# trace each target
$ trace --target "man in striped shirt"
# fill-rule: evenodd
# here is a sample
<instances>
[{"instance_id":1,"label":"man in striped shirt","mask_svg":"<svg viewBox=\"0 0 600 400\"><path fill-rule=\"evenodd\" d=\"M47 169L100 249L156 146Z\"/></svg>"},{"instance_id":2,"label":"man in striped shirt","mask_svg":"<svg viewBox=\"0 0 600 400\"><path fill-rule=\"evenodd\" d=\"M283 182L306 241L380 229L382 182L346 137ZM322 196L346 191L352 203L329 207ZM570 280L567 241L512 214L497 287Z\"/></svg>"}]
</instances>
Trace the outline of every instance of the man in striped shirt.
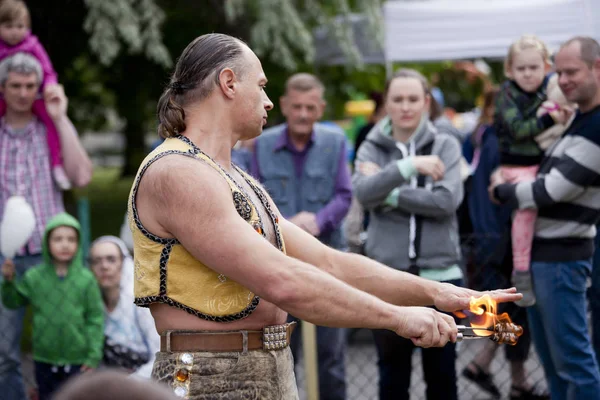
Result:
<instances>
[{"instance_id":1,"label":"man in striped shirt","mask_svg":"<svg viewBox=\"0 0 600 400\"><path fill-rule=\"evenodd\" d=\"M527 310L535 344L543 364L553 399L600 399L600 375L596 358L591 345L587 320L586 282L591 273L596 225L600 216L600 46L595 40L585 37L576 37L566 42L560 49L555 58L560 87L567 99L579 107L576 117L559 142L551 148L541 164L537 178L534 182L514 184L499 182L497 174L490 188L491 195L500 202L509 204L516 208L537 208L538 214L532 251L531 273L537 304Z\"/></svg>"},{"instance_id":2,"label":"man in striped shirt","mask_svg":"<svg viewBox=\"0 0 600 400\"><path fill-rule=\"evenodd\" d=\"M18 53L0 62L0 89L6 103L6 113L0 120L0 219L7 201L12 196L23 196L33 209L36 219L36 227L32 236L24 248L20 250L14 260L18 276L22 276L28 269L41 262L42 242L43 233L48 220L64 210L62 194L52 178L50 160L46 139L46 127L32 114L32 106L38 92L42 77L42 66L33 56L23 53ZM66 115L67 99L61 86L56 86L46 98L46 108L59 133L65 171L72 185L76 187L84 186L90 181L92 168L91 163L77 136L77 132ZM10 311L0 305L0 398L9 400L26 398L20 366L19 347L24 310Z\"/></svg>"}]
</instances>

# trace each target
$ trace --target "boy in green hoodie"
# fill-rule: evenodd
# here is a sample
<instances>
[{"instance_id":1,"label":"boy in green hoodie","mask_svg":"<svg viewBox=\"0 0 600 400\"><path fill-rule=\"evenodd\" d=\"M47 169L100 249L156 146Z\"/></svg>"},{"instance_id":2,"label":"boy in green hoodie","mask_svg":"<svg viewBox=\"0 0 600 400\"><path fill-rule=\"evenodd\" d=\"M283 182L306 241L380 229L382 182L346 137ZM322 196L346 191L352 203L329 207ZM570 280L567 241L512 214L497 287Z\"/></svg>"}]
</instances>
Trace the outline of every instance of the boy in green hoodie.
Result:
<instances>
[{"instance_id":1,"label":"boy in green hoodie","mask_svg":"<svg viewBox=\"0 0 600 400\"><path fill-rule=\"evenodd\" d=\"M5 261L1 268L4 279L1 288L1 300L7 308L17 308L27 304L31 305L33 317L33 356L35 363L35 372L40 400L49 399L54 391L66 380L77 373L96 368L102 357L103 351L103 332L104 310L100 290L93 275L83 264L80 240L80 226L76 219L63 212L51 219L46 227L43 243L43 263L27 271L20 280L14 280L14 266L10 260Z\"/></svg>"}]
</instances>

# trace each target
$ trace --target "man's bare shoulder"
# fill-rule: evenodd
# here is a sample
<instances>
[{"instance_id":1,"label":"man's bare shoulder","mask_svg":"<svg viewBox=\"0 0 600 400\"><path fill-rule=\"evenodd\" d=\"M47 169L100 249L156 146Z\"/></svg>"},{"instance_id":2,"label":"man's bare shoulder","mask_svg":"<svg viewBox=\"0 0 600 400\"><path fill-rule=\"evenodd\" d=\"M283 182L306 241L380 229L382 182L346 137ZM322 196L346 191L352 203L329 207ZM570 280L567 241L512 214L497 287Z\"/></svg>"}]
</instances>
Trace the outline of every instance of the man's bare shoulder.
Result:
<instances>
[{"instance_id":1,"label":"man's bare shoulder","mask_svg":"<svg viewBox=\"0 0 600 400\"><path fill-rule=\"evenodd\" d=\"M144 178L147 184L150 184L163 194L169 194L171 189L179 187L193 189L198 189L198 185L206 186L205 189L215 186L227 188L228 186L222 176L212 167L202 160L191 156L176 154L168 155L154 162L145 173Z\"/></svg>"},{"instance_id":2,"label":"man's bare shoulder","mask_svg":"<svg viewBox=\"0 0 600 400\"><path fill-rule=\"evenodd\" d=\"M143 202L155 212L159 220L173 216L173 209L192 209L203 214L212 212L217 208L223 208L228 202L232 202L230 190L228 184L216 170L205 162L192 156L168 155L154 162L145 173L138 189L138 203ZM196 207L200 202L204 207Z\"/></svg>"}]
</instances>

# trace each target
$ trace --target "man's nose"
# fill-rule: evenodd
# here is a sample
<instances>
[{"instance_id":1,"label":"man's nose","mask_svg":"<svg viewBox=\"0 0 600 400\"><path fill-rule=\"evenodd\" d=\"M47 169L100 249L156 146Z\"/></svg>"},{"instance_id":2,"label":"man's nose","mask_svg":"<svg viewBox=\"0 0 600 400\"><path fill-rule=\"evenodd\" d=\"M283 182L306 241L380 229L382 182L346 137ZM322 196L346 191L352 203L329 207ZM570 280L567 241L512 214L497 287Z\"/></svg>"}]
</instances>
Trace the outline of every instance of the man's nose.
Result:
<instances>
[{"instance_id":1,"label":"man's nose","mask_svg":"<svg viewBox=\"0 0 600 400\"><path fill-rule=\"evenodd\" d=\"M269 98L270 97L266 96L266 99L264 103L264 108L268 111L272 110L274 106L272 102Z\"/></svg>"},{"instance_id":2,"label":"man's nose","mask_svg":"<svg viewBox=\"0 0 600 400\"><path fill-rule=\"evenodd\" d=\"M558 78L558 82L559 86L561 89L562 91L563 86L567 84L568 82L568 81L567 77L563 74L560 74Z\"/></svg>"}]
</instances>

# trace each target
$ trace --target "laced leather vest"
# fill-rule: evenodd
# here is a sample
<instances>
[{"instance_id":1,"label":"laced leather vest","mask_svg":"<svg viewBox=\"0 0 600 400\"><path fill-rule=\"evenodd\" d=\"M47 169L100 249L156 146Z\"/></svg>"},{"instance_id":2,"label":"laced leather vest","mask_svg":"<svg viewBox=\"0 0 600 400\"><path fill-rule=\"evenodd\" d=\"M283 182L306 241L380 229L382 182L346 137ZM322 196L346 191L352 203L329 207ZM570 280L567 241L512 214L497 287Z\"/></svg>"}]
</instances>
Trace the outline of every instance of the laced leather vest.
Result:
<instances>
[{"instance_id":1,"label":"laced leather vest","mask_svg":"<svg viewBox=\"0 0 600 400\"><path fill-rule=\"evenodd\" d=\"M176 238L162 238L151 233L141 223L136 206L136 198L140 181L148 167L157 160L165 156L174 154L193 158L205 163L217 171L229 185L236 210L241 218L251 225L257 233L266 237L264 224L253 200L245 191L226 171L184 136L166 139L164 143L146 157L137 174L128 200L128 222L133 235L134 249L134 292L136 305L146 307L153 303L164 303L183 310L202 319L218 322L227 322L245 318L257 308L260 299L248 289L225 276L216 272L193 257L179 242ZM263 191L249 175L235 167L239 175L243 177L248 187L252 189L266 211L274 230L276 246L285 254L285 246L278 225L278 219Z\"/></svg>"}]
</instances>

